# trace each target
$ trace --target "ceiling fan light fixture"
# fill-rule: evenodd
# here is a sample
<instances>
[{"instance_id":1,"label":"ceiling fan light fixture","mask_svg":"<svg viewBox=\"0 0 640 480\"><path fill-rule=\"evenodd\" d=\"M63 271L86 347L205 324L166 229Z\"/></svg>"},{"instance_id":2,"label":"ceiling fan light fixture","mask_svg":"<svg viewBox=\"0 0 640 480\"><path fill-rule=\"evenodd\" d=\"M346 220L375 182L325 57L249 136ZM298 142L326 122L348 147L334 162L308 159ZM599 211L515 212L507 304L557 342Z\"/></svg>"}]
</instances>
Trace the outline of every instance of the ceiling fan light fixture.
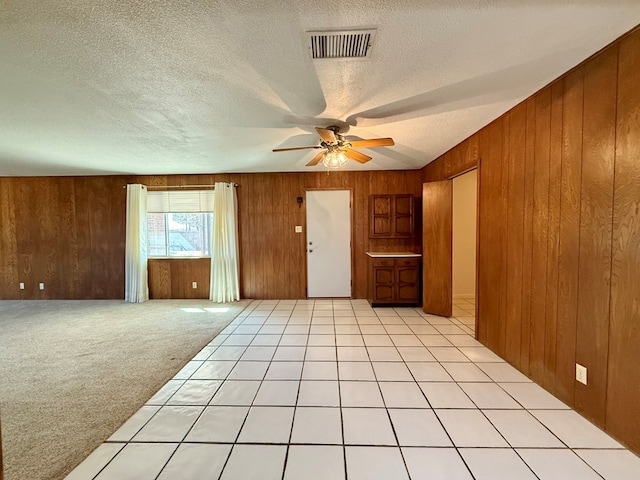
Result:
<instances>
[{"instance_id":1,"label":"ceiling fan light fixture","mask_svg":"<svg viewBox=\"0 0 640 480\"><path fill-rule=\"evenodd\" d=\"M347 163L348 159L344 152L341 150L336 148L334 149L329 149L324 155L322 161L323 165L329 168L338 168L342 166Z\"/></svg>"}]
</instances>

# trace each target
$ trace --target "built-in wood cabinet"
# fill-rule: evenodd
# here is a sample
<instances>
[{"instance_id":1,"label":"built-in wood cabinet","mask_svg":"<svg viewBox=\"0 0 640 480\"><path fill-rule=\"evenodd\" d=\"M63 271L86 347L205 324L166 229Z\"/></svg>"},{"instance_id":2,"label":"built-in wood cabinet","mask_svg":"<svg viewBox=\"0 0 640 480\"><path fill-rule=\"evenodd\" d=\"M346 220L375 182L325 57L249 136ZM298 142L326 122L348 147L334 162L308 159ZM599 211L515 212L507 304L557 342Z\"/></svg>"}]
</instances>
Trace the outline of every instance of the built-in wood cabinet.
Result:
<instances>
[{"instance_id":1,"label":"built-in wood cabinet","mask_svg":"<svg viewBox=\"0 0 640 480\"><path fill-rule=\"evenodd\" d=\"M410 194L385 194L383 195L371 195L369 209L369 238L412 238L414 234L414 197Z\"/></svg>"},{"instance_id":2,"label":"built-in wood cabinet","mask_svg":"<svg viewBox=\"0 0 640 480\"><path fill-rule=\"evenodd\" d=\"M390 305L420 305L420 256L406 257L375 257L370 258L368 294L368 300L373 306Z\"/></svg>"}]
</instances>

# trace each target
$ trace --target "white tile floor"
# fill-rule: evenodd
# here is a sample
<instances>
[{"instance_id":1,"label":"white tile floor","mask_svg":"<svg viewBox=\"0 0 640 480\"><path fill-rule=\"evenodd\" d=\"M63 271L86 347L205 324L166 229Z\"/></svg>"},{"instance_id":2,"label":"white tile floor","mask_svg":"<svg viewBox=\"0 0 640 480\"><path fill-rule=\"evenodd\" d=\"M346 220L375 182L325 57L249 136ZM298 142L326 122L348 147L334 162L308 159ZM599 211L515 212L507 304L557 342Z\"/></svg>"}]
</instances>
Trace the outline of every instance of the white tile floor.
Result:
<instances>
[{"instance_id":1,"label":"white tile floor","mask_svg":"<svg viewBox=\"0 0 640 480\"><path fill-rule=\"evenodd\" d=\"M318 300L314 301L255 301L127 422L68 476L67 480L111 479L332 480L410 480L593 479L628 480L640 478L640 459L474 340L473 300L456 300L453 318L432 317L412 308L371 308L365 300Z\"/></svg>"}]
</instances>

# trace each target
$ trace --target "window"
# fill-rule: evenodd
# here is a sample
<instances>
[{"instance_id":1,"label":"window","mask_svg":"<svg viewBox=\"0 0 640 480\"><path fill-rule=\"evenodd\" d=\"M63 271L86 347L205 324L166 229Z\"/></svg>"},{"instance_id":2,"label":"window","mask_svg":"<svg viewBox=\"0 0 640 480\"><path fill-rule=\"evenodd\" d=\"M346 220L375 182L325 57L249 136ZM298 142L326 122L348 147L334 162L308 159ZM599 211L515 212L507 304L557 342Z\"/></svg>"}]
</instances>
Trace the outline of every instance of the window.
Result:
<instances>
[{"instance_id":1,"label":"window","mask_svg":"<svg viewBox=\"0 0 640 480\"><path fill-rule=\"evenodd\" d=\"M153 191L148 194L147 218L148 232L148 257L203 257L210 256L211 252L210 242L213 223L213 191Z\"/></svg>"},{"instance_id":2,"label":"window","mask_svg":"<svg viewBox=\"0 0 640 480\"><path fill-rule=\"evenodd\" d=\"M211 256L210 241L213 218L213 213L148 213L148 257L196 257Z\"/></svg>"}]
</instances>

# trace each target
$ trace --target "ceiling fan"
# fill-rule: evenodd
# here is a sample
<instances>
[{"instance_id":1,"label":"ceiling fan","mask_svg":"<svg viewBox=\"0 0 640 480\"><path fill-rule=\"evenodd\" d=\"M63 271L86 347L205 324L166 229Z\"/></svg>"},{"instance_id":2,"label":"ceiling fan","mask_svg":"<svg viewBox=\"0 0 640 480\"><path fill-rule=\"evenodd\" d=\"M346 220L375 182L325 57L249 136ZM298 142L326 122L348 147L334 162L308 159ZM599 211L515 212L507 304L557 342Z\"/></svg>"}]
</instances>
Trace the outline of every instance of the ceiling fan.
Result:
<instances>
[{"instance_id":1,"label":"ceiling fan","mask_svg":"<svg viewBox=\"0 0 640 480\"><path fill-rule=\"evenodd\" d=\"M308 149L323 149L323 151L317 154L306 166L314 166L321 162L328 168L337 168L343 165L350 159L354 160L360 163L367 163L372 157L359 152L352 148L367 148L385 146L392 146L395 144L392 138L365 139L349 141L344 136L339 133L340 129L338 126L330 126L326 128L315 127L320 137L321 141L320 145L313 146L273 149L273 152L277 152Z\"/></svg>"}]
</instances>

